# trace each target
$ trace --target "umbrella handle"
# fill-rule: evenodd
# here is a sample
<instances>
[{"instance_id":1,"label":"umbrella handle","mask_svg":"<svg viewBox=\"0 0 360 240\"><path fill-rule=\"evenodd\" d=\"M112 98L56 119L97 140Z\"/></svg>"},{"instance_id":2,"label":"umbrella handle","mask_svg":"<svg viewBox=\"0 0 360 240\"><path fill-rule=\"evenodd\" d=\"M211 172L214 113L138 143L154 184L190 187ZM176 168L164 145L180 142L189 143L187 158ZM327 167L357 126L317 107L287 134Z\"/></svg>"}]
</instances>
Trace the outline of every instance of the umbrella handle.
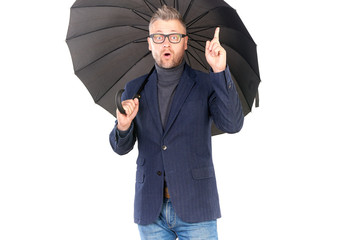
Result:
<instances>
[{"instance_id":1,"label":"umbrella handle","mask_svg":"<svg viewBox=\"0 0 360 240\"><path fill-rule=\"evenodd\" d=\"M126 113L123 107L122 108L121 99L122 95L125 90L124 89L120 89L116 94L115 99L115 103L117 107L117 108L120 112L122 114L126 115Z\"/></svg>"},{"instance_id":2,"label":"umbrella handle","mask_svg":"<svg viewBox=\"0 0 360 240\"><path fill-rule=\"evenodd\" d=\"M122 114L127 115L125 110L122 106L121 101L122 95L125 90L124 89L120 89L116 94L115 99L115 103L117 107L117 108L120 112ZM141 97L140 94L137 93L133 98L133 99L138 98L140 100Z\"/></svg>"},{"instance_id":3,"label":"umbrella handle","mask_svg":"<svg viewBox=\"0 0 360 240\"><path fill-rule=\"evenodd\" d=\"M120 112L122 114L126 115L126 113L123 107L122 108L121 99L122 95L125 90L124 89L120 89L116 94L115 99L115 103L117 107L117 108ZM140 101L141 96L140 94L141 92L144 88L146 84L147 83L150 76L153 72L155 69L155 64L149 73L146 78L143 82L138 91L134 96L132 99L138 98Z\"/></svg>"}]
</instances>

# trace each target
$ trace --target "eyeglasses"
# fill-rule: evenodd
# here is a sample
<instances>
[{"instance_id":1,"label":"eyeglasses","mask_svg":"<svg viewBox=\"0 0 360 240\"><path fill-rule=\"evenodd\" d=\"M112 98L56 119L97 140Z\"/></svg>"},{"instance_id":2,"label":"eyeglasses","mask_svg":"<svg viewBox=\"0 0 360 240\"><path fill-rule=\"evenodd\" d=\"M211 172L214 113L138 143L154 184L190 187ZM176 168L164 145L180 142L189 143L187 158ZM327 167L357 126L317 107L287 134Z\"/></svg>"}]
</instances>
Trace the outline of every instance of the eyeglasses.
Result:
<instances>
[{"instance_id":1,"label":"eyeglasses","mask_svg":"<svg viewBox=\"0 0 360 240\"><path fill-rule=\"evenodd\" d=\"M175 43L175 44L180 42L182 38L188 36L185 34L176 33L168 34L163 34L155 33L157 34L152 34L149 36L153 41L154 43L159 44L163 43L167 37L170 42L171 43Z\"/></svg>"}]
</instances>

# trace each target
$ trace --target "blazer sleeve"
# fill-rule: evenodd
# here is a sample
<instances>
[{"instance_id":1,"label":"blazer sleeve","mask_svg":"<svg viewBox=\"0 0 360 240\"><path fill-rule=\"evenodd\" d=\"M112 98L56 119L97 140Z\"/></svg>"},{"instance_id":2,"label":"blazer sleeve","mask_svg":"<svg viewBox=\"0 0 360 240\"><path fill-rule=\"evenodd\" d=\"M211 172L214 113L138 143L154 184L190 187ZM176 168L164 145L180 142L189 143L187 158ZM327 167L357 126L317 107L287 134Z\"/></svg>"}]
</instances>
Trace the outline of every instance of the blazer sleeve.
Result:
<instances>
[{"instance_id":1,"label":"blazer sleeve","mask_svg":"<svg viewBox=\"0 0 360 240\"><path fill-rule=\"evenodd\" d=\"M116 153L120 155L124 155L131 151L133 148L136 141L136 138L134 128L134 123L132 123L130 128L125 134L117 129L117 121L116 119L115 125L113 129L110 133L109 138L110 144L112 148Z\"/></svg>"},{"instance_id":2,"label":"blazer sleeve","mask_svg":"<svg viewBox=\"0 0 360 240\"><path fill-rule=\"evenodd\" d=\"M115 121L115 125L114 127L110 133L109 138L110 144L112 148L116 153L120 155L124 155L131 151L133 148L136 141L136 136L134 122L132 122L130 127L129 130L128 130L124 132L120 132L117 127L117 120ZM126 89L122 96L122 100L127 99L127 95Z\"/></svg>"},{"instance_id":3,"label":"blazer sleeve","mask_svg":"<svg viewBox=\"0 0 360 240\"><path fill-rule=\"evenodd\" d=\"M241 104L236 88L236 86L232 80L230 71L228 65L224 72L216 73L210 71L210 77L214 92L213 91L209 99L210 112L214 122L217 127L221 130L228 133L235 133L240 131L243 125L244 117Z\"/></svg>"}]
</instances>

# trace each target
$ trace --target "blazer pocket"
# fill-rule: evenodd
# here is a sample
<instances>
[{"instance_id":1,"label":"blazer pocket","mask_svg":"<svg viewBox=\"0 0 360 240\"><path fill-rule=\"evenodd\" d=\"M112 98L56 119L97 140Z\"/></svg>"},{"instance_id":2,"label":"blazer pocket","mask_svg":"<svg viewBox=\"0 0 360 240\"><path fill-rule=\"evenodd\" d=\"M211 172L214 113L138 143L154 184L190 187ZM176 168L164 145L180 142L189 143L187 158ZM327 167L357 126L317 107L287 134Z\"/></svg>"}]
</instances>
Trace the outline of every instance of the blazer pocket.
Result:
<instances>
[{"instance_id":1,"label":"blazer pocket","mask_svg":"<svg viewBox=\"0 0 360 240\"><path fill-rule=\"evenodd\" d=\"M143 171L139 171L139 169L136 173L136 182L139 183L143 183L144 181L144 175Z\"/></svg>"},{"instance_id":2,"label":"blazer pocket","mask_svg":"<svg viewBox=\"0 0 360 240\"><path fill-rule=\"evenodd\" d=\"M213 167L208 167L204 168L194 169L193 168L192 173L193 178L197 180L210 178L215 177L215 172Z\"/></svg>"},{"instance_id":3,"label":"blazer pocket","mask_svg":"<svg viewBox=\"0 0 360 240\"><path fill-rule=\"evenodd\" d=\"M136 163L138 164L136 165L143 166L145 163L145 158L141 157L138 157Z\"/></svg>"}]
</instances>

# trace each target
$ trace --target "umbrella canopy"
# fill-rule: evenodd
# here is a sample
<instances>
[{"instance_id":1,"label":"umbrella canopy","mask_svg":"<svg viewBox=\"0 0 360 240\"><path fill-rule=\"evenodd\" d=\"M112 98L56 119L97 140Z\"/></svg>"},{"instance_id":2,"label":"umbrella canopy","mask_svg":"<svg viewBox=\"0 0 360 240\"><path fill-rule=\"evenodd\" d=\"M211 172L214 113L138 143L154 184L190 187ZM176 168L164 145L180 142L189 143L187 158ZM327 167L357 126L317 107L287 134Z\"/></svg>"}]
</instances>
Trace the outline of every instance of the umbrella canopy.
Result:
<instances>
[{"instance_id":1,"label":"umbrella canopy","mask_svg":"<svg viewBox=\"0 0 360 240\"><path fill-rule=\"evenodd\" d=\"M182 15L187 28L187 34L189 38L188 48L185 54L185 60L192 68L206 72L210 71L204 54L206 41L212 39L216 27L221 27L220 42L227 52L227 61L241 101L245 115L251 111L254 100L257 96L257 91L260 80L256 49L256 45L235 10L224 1L220 0L106 0L77 0L71 8L70 21L66 41L70 50L75 73L87 88L95 102L116 117L116 107L114 99L118 90L124 88L125 84L133 79L148 73L154 65L154 60L148 48L147 38L149 34L148 26L153 13L164 4L176 8ZM213 136L222 132L213 127Z\"/></svg>"}]
</instances>

